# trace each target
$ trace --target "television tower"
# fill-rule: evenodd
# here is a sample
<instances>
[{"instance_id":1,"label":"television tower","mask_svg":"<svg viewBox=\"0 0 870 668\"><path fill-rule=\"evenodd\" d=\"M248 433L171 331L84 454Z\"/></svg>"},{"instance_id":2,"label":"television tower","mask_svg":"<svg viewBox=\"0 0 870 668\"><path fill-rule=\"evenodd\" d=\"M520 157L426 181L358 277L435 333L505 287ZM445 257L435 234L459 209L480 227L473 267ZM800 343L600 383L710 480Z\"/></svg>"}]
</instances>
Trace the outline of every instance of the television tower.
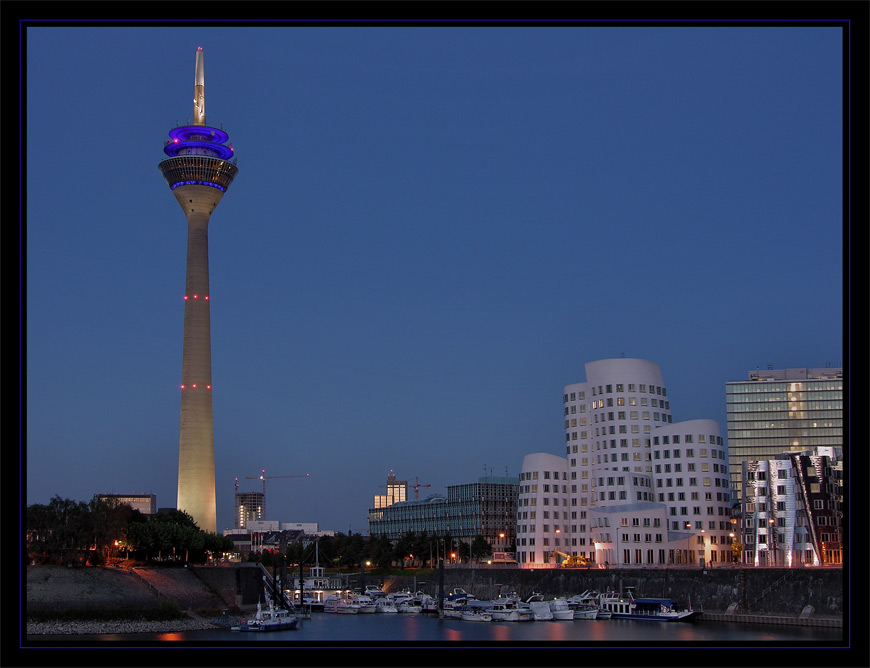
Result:
<instances>
[{"instance_id":1,"label":"television tower","mask_svg":"<svg viewBox=\"0 0 870 668\"><path fill-rule=\"evenodd\" d=\"M196 53L193 118L193 124L172 129L163 150L167 157L158 166L187 218L188 235L183 338L183 354L177 507L191 515L201 530L216 533L216 517L210 333L208 251L208 224L210 216L238 172L226 131L206 125L205 116L203 50L199 46Z\"/></svg>"}]
</instances>

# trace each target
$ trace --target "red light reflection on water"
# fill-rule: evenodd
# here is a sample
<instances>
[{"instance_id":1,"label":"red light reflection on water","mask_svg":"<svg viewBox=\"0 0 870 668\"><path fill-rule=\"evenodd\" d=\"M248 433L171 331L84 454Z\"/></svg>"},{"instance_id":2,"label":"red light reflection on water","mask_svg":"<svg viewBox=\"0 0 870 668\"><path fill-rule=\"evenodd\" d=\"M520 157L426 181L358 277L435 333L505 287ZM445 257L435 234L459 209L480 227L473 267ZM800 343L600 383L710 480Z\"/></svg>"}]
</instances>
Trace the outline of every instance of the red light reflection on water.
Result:
<instances>
[{"instance_id":1,"label":"red light reflection on water","mask_svg":"<svg viewBox=\"0 0 870 668\"><path fill-rule=\"evenodd\" d=\"M444 628L445 635L445 639L449 642L455 642L460 641L464 639L462 632L456 629L450 628Z\"/></svg>"},{"instance_id":2,"label":"red light reflection on water","mask_svg":"<svg viewBox=\"0 0 870 668\"><path fill-rule=\"evenodd\" d=\"M157 640L162 641L179 641L184 640L184 635L181 633L165 633L163 634L158 634L156 637Z\"/></svg>"}]
</instances>

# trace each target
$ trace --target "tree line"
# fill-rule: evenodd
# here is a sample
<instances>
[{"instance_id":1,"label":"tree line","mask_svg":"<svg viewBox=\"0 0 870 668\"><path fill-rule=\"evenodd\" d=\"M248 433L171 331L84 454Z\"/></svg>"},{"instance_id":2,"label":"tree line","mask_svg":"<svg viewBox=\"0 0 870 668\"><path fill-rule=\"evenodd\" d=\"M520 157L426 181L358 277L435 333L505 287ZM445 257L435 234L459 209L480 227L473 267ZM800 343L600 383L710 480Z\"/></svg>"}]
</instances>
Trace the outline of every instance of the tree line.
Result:
<instances>
[{"instance_id":1,"label":"tree line","mask_svg":"<svg viewBox=\"0 0 870 668\"><path fill-rule=\"evenodd\" d=\"M27 561L34 564L100 565L122 558L138 561L167 560L201 563L224 553L238 552L232 538L202 531L188 513L180 510L163 510L154 515L145 514L127 504L95 496L87 503L54 496L47 504L32 504L26 510ZM331 568L358 569L367 562L373 569L435 567L440 557L451 563L467 563L470 559L483 560L492 553L489 543L479 535L469 544L453 537L411 532L394 541L380 535L366 539L360 534L337 534L310 541L290 543L282 556L275 550L265 550L248 555L247 560L261 562L265 565L315 565L315 554L319 559L319 565Z\"/></svg>"},{"instance_id":2,"label":"tree line","mask_svg":"<svg viewBox=\"0 0 870 668\"><path fill-rule=\"evenodd\" d=\"M41 564L100 565L117 558L126 558L144 561L174 559L202 563L215 554L235 551L235 546L230 538L202 531L188 513L178 510L166 510L153 515L144 514L128 505L94 496L89 503L54 496L47 504L34 504L26 508L27 563Z\"/></svg>"},{"instance_id":3,"label":"tree line","mask_svg":"<svg viewBox=\"0 0 870 668\"><path fill-rule=\"evenodd\" d=\"M470 544L452 537L410 532L394 541L382 536L376 536L366 539L362 535L337 533L332 536L319 537L315 542L298 542L289 544L282 556L278 550L267 550L249 555L249 560L262 562L266 566L280 566L284 559L289 567L314 566L317 559L323 567L357 570L364 564L377 569L437 567L439 556L450 563L467 562L469 557L480 561L493 554L490 545L482 536L477 536Z\"/></svg>"}]
</instances>

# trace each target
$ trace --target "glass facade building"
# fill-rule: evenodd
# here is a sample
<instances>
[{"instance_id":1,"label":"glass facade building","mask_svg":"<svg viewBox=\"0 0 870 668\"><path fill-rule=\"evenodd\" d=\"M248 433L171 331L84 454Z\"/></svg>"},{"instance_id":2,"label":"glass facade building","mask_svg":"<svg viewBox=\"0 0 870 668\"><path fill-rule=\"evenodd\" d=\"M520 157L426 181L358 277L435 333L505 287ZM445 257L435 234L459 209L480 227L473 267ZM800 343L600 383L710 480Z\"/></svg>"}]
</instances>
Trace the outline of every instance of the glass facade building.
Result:
<instances>
[{"instance_id":1,"label":"glass facade building","mask_svg":"<svg viewBox=\"0 0 870 668\"><path fill-rule=\"evenodd\" d=\"M734 498L739 500L742 490L742 462L771 459L786 452L824 447L843 447L843 368L800 369L751 371L747 381L726 382L727 427L731 491Z\"/></svg>"},{"instance_id":2,"label":"glass facade building","mask_svg":"<svg viewBox=\"0 0 870 668\"><path fill-rule=\"evenodd\" d=\"M449 535L468 543L477 536L484 537L495 551L510 551L516 534L516 515L519 478L487 476L479 478L477 482L447 487L447 496L433 495L425 499L399 502L383 507L376 507L369 510L369 532L371 536L385 536L391 540L397 540L404 534L411 532L433 535Z\"/></svg>"}]
</instances>

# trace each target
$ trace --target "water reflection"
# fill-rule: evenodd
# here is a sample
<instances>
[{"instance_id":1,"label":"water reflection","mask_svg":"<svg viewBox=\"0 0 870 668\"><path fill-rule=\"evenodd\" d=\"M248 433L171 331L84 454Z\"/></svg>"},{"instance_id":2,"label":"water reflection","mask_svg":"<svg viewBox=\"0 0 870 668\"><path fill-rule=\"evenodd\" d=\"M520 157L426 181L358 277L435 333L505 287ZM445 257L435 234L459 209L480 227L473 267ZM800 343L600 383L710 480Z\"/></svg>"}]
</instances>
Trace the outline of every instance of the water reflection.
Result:
<instances>
[{"instance_id":1,"label":"water reflection","mask_svg":"<svg viewBox=\"0 0 870 668\"><path fill-rule=\"evenodd\" d=\"M85 642L98 646L106 643L134 646L151 643L198 643L203 646L244 644L279 645L306 644L312 646L359 642L389 644L399 642L437 643L505 643L548 642L609 647L666 643L678 646L700 642L743 643L768 643L772 646L787 646L793 643L843 643L843 630L811 627L770 627L733 623L667 623L624 620L584 620L512 623L508 622L483 623L416 615L333 615L319 613L303 621L296 630L259 634L240 633L222 629L153 634L115 634L80 636L27 636L33 643Z\"/></svg>"}]
</instances>

